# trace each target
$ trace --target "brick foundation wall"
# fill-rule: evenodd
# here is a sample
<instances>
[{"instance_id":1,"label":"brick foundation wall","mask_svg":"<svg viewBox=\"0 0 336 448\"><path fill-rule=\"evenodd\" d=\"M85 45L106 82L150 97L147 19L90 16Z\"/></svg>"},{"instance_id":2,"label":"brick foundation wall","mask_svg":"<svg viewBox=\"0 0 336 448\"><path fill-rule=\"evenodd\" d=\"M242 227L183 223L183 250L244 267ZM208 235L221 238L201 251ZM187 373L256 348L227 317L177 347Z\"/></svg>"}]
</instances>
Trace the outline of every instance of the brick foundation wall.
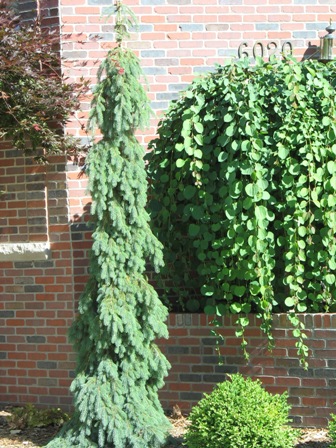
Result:
<instances>
[{"instance_id":1,"label":"brick foundation wall","mask_svg":"<svg viewBox=\"0 0 336 448\"><path fill-rule=\"evenodd\" d=\"M227 374L239 372L246 376L260 379L265 388L272 393L288 392L292 408L291 415L296 426L326 427L331 412L335 412L336 390L336 314L307 314L302 316L307 328L310 357L308 370L302 369L296 356L295 340L285 314L274 315L274 331L276 346L272 353L267 352L267 339L261 334L256 317L251 315L251 324L246 331L250 356L248 363L243 358L240 346L240 340L235 337L235 317L225 318L220 332L225 337L221 348L222 366L215 348L215 339L210 332L211 328L205 315L195 314L170 314L169 322L170 339L158 342L160 347L170 361L172 366L164 387L159 394L164 409L169 410L177 403L185 414L204 394L212 391L216 383L224 381ZM40 406L58 406L70 410L72 400L68 388L73 377L74 357L65 337L72 313L65 307L66 300L60 300L59 309L54 311L56 304L51 307L46 303L43 309L38 310L30 298L30 308L0 311L1 339L2 343L0 377L0 403L22 404L32 402ZM32 272L45 266L16 264L15 268Z\"/></svg>"}]
</instances>

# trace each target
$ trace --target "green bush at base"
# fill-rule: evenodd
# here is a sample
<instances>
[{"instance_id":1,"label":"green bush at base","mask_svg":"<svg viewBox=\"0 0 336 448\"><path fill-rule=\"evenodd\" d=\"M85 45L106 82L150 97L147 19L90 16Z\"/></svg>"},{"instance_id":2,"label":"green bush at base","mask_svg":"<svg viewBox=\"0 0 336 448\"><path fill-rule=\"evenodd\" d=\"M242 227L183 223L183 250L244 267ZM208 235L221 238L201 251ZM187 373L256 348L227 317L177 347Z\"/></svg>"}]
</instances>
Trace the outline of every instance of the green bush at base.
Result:
<instances>
[{"instance_id":1,"label":"green bush at base","mask_svg":"<svg viewBox=\"0 0 336 448\"><path fill-rule=\"evenodd\" d=\"M330 448L336 448L336 416L335 414L331 414L331 418L329 422L328 428L329 430L329 436L332 440L332 442L330 446Z\"/></svg>"},{"instance_id":2,"label":"green bush at base","mask_svg":"<svg viewBox=\"0 0 336 448\"><path fill-rule=\"evenodd\" d=\"M240 374L230 375L230 381L226 381L218 385L210 395L205 394L204 398L194 407L190 415L191 424L186 435L186 444L188 448L288 448L293 447L297 437L297 432L288 425L289 421L288 414L290 407L287 403L287 394L273 395L264 390L259 380L253 382L250 378L244 379Z\"/></svg>"}]
</instances>

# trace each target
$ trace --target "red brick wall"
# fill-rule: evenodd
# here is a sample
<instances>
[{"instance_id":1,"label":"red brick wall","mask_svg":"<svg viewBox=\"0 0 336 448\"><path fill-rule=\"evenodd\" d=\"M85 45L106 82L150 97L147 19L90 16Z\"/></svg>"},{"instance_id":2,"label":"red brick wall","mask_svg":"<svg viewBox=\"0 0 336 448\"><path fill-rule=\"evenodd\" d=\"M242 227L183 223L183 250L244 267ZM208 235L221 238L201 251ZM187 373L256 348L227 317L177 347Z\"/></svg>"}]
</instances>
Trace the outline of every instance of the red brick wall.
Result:
<instances>
[{"instance_id":1,"label":"red brick wall","mask_svg":"<svg viewBox=\"0 0 336 448\"><path fill-rule=\"evenodd\" d=\"M272 393L288 392L292 408L291 415L296 426L326 427L331 412L335 412L336 390L336 315L307 314L303 316L309 337L310 358L308 371L302 369L296 356L295 341L285 315L275 315L274 320L274 333L276 340L276 346L271 355L267 350L267 341L261 333L255 316L251 316L251 325L246 331L250 356L248 363L243 358L240 346L240 340L235 337L234 317L226 318L220 331L225 340L221 347L222 365L215 349L215 339L210 332L211 328L203 314L171 314L169 318L170 340L159 341L159 345L172 365L165 387L159 392L163 407L169 411L177 403L186 414L204 393L211 393L216 383L226 380L226 374L239 372L254 379L259 378L266 389ZM59 292L60 299L57 312L55 301L51 308L46 302L44 308L17 309L14 316L12 310L0 311L0 324L3 329L0 341L7 337L7 343L3 343L0 354L1 363L0 374L0 403L22 404L32 402L42 406L60 406L67 410L72 400L68 390L73 374L74 361L65 334L71 319L71 312L64 306L66 302ZM15 269L29 270L28 266L20 266ZM30 274L34 275L34 267L30 266ZM34 303L30 297L30 306Z\"/></svg>"},{"instance_id":2,"label":"red brick wall","mask_svg":"<svg viewBox=\"0 0 336 448\"><path fill-rule=\"evenodd\" d=\"M38 241L41 242L48 240L46 196L45 192L46 184L46 172L44 167L34 165L31 159L23 156L19 151L13 150L10 142L2 141L0 144L1 149L0 154L0 189L1 195L0 208L1 212L0 225L0 244L9 243L22 243Z\"/></svg>"},{"instance_id":3,"label":"red brick wall","mask_svg":"<svg viewBox=\"0 0 336 448\"><path fill-rule=\"evenodd\" d=\"M6 186L10 191L1 197L1 221L8 219L20 219L8 215L12 209L18 216L22 213L27 223L28 233L8 233L11 242L15 235L15 243L48 243L49 250L38 254L26 252L6 255L0 254L0 381L1 401L16 403L32 402L49 405L66 404L71 402L71 398L64 398L68 393L69 379L72 375L73 357L67 338L67 330L74 317L74 286L73 275L74 271L72 237L68 214L68 192L66 188L65 157L56 157L45 167L24 164L20 155L14 153L13 158L0 159L14 164L0 165L0 172L7 170L7 177L13 176ZM43 224L47 230L43 233L39 232L39 225L34 222L44 200L46 204ZM23 204L15 198L19 194L23 194L27 203ZM22 177L21 183L15 183L15 177ZM6 243L5 227L1 241ZM20 186L20 190L12 189L16 185ZM10 174L8 166L15 171ZM1 147L0 156L5 150ZM27 169L29 178L27 182ZM8 224L14 226L14 222ZM2 249L7 245L3 244Z\"/></svg>"},{"instance_id":4,"label":"red brick wall","mask_svg":"<svg viewBox=\"0 0 336 448\"><path fill-rule=\"evenodd\" d=\"M131 33L127 46L135 51L140 58L149 83L149 95L152 100L152 106L158 117L168 107L169 101L178 97L178 92L183 88L198 74L211 70L215 63L222 63L231 57L236 57L241 43L248 42L247 52L252 56L252 47L256 41L262 41L265 45L275 42L280 48L285 41L290 41L294 48L294 53L300 60L310 46L319 46L319 36L326 34L325 29L331 17L336 21L336 8L334 0L288 0L263 2L259 0L126 0L125 3L131 7L138 19L140 28L138 32ZM63 55L67 60L65 72L69 75L71 80L77 80L82 74L96 83L97 61L100 62L107 50L114 43L113 24L113 17L106 22L100 15L112 11L111 0L60 0L60 16L63 33L72 33L71 37L63 37ZM151 129L138 135L143 142L148 142L155 133L156 120L153 119ZM85 138L85 133L79 130L76 120L68 126L72 132ZM80 64L84 59L87 64L84 68Z\"/></svg>"}]
</instances>

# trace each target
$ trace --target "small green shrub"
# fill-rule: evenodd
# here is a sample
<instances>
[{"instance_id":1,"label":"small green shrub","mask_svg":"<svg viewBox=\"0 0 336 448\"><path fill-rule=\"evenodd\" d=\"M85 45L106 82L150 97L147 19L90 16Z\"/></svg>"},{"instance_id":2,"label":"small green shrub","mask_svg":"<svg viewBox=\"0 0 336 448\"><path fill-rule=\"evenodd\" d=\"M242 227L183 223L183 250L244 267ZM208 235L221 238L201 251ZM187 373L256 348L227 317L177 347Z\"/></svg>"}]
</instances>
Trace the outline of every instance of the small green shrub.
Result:
<instances>
[{"instance_id":1,"label":"small green shrub","mask_svg":"<svg viewBox=\"0 0 336 448\"><path fill-rule=\"evenodd\" d=\"M332 440L332 442L330 446L330 448L336 448L336 416L335 414L331 414L331 418L328 425L329 435Z\"/></svg>"},{"instance_id":2,"label":"small green shrub","mask_svg":"<svg viewBox=\"0 0 336 448\"><path fill-rule=\"evenodd\" d=\"M287 403L287 394L273 395L264 390L259 380L253 382L250 378L244 379L240 374L230 375L230 381L226 381L218 385L216 389L209 395L205 394L204 398L192 410L190 416L191 424L186 435L186 445L190 448L288 448L293 447L298 433L288 426L289 421L288 414L290 407Z\"/></svg>"},{"instance_id":3,"label":"small green shrub","mask_svg":"<svg viewBox=\"0 0 336 448\"><path fill-rule=\"evenodd\" d=\"M32 404L27 404L23 407L18 407L13 409L11 417L9 419L9 423L12 427L20 429L30 428L37 427L44 427L52 425L56 426L60 426L69 420L69 415L64 412L58 408L42 409L38 409Z\"/></svg>"}]
</instances>

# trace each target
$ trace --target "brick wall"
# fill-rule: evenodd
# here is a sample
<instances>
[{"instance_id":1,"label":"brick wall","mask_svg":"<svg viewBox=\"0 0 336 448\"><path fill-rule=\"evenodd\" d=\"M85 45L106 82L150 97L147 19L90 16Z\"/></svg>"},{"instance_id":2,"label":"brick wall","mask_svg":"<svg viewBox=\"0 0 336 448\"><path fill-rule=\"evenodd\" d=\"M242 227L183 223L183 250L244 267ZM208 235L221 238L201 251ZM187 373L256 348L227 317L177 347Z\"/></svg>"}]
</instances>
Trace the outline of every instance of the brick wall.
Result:
<instances>
[{"instance_id":1,"label":"brick wall","mask_svg":"<svg viewBox=\"0 0 336 448\"><path fill-rule=\"evenodd\" d=\"M274 319L274 331L276 346L271 355L267 350L267 341L261 333L255 316L251 316L251 325L246 331L250 356L248 363L243 358L240 346L240 340L235 337L234 317L225 318L220 332L224 337L220 359L215 349L216 340L210 333L211 328L205 315L193 314L171 314L169 318L170 340L159 341L159 346L166 355L172 366L164 388L159 393L163 407L169 411L177 403L185 414L195 405L204 393L211 393L216 383L226 380L226 374L239 372L246 376L260 379L265 388L272 393L289 392L289 402L292 406L291 416L296 426L307 426L326 427L331 412L335 412L336 390L336 315L307 314L303 316L309 337L310 358L308 371L302 369L296 356L295 341L285 315L276 315ZM74 364L71 349L67 343L65 333L72 317L63 294L59 293L57 316L53 315L56 303L49 307L48 302L38 309L31 297L36 291L28 293L29 308L0 311L1 343L6 338L7 342L2 344L0 375L0 403L22 404L32 402L40 406L51 405L69 409L71 401L68 388L72 379ZM33 274L39 270L47 269L45 264L32 264L16 263L13 268ZM44 300L34 302L40 305Z\"/></svg>"},{"instance_id":2,"label":"brick wall","mask_svg":"<svg viewBox=\"0 0 336 448\"><path fill-rule=\"evenodd\" d=\"M1 212L0 225L0 243L26 243L36 241L42 242L48 240L47 213L45 187L46 189L46 175L45 168L34 165L31 159L23 156L19 151L13 150L10 141L2 141L0 144L1 149L0 154L0 188L1 196L0 208Z\"/></svg>"},{"instance_id":3,"label":"brick wall","mask_svg":"<svg viewBox=\"0 0 336 448\"><path fill-rule=\"evenodd\" d=\"M149 95L152 101L152 106L158 117L168 107L169 101L178 97L178 92L188 84L197 74L201 74L212 69L215 63L222 63L229 58L238 56L239 45L246 41L248 54L252 57L252 47L258 40L271 47L265 52L265 56L274 51L275 43L279 50L286 41L292 42L295 54L299 59L315 51L319 43L319 36L326 34L325 29L331 17L336 21L336 8L334 0L270 0L266 2L258 0L126 0L125 3L131 7L139 21L139 32L131 33L127 46L135 51L140 58L149 83ZM97 64L104 56L114 40L112 16L106 23L100 15L113 11L112 0L60 0L60 15L63 33L72 33L71 38L63 36L63 55L67 60L65 71L73 81L83 74L94 83L96 79ZM138 136L144 143L148 142L155 133L156 120L153 119L151 128ZM69 125L70 131L85 138L85 133L79 129L76 121ZM87 63L83 69L80 64L84 59Z\"/></svg>"},{"instance_id":4,"label":"brick wall","mask_svg":"<svg viewBox=\"0 0 336 448\"><path fill-rule=\"evenodd\" d=\"M48 405L66 404L71 402L71 398L67 398L69 379L72 375L73 357L67 338L67 330L74 317L74 266L72 240L69 224L68 209L68 192L66 188L66 157L55 157L48 166L44 167L21 163L22 157L16 153L11 159L4 158L0 160L9 162L14 161L14 165L6 163L4 168L0 162L1 170L11 167L14 172L10 176L22 177L22 184L26 180L24 187L13 180L7 184L8 189L17 184L20 188L4 195L1 199L1 221L8 219L13 220L9 225L14 225L14 220L26 220L27 233L14 232L7 235L11 242L14 235L25 239L14 238L16 243L28 242L17 246L23 250L5 253L6 244L1 244L0 263L0 383L1 402L23 403L27 401ZM36 215L44 210L43 225L48 227L44 234L40 232L40 223L35 223ZM35 244L47 241L47 249L40 251L33 251ZM15 198L21 193L25 199L22 203ZM11 211L16 211L18 218L12 216ZM42 208L43 200L47 204ZM6 237L5 231L1 238ZM29 243L32 247L30 253ZM15 223L20 230L19 224Z\"/></svg>"},{"instance_id":5,"label":"brick wall","mask_svg":"<svg viewBox=\"0 0 336 448\"><path fill-rule=\"evenodd\" d=\"M6 191L0 202L0 237L3 247L11 243L49 243L45 252L0 257L0 401L16 403L31 401L41 405L69 405L68 387L72 377L73 358L66 334L75 313L77 300L87 278L87 253L91 243L90 234L86 225L90 204L86 191L87 180L79 175L79 167L56 158L45 171L13 152L9 142L0 142L0 191ZM216 63L237 55L240 44L245 41L250 55L255 41L262 41L265 45L275 42L279 49L285 41L291 41L298 59L313 51L331 17L336 18L335 0L288 0L262 2L255 0L128 0L139 20L140 33L132 33L127 45L137 53L148 79L149 93L156 116L149 129L137 134L144 145L155 135L157 121L172 99L177 98L181 89L187 86L196 75L211 70ZM165 406L178 402L184 410L205 391L212 388L210 377L215 381L223 377L226 368L257 376L262 373L264 383L274 390L289 387L297 423L323 425L334 400L335 362L332 337L335 330L335 316L315 316L311 348L315 350L311 368L307 373L299 371L287 327L275 329L283 339L272 358L264 358L264 340L260 339L256 328L250 328L254 350L249 367L243 364L230 322L226 323L225 365L217 367L207 327L199 327L198 317L176 317L171 317L171 338L163 347L174 366L161 397ZM112 10L110 0L40 0L41 11L46 25L61 26L61 50L64 58L63 71L70 81L77 81L82 75L95 83L98 65L113 43L113 18L106 23L100 15ZM78 124L78 116L69 122L67 131L87 141L87 134ZM35 1L17 0L19 6L27 19L33 17ZM90 97L83 101L82 122L88 116ZM175 326L176 319L181 320L182 328ZM298 411L303 405L305 416Z\"/></svg>"}]
</instances>

